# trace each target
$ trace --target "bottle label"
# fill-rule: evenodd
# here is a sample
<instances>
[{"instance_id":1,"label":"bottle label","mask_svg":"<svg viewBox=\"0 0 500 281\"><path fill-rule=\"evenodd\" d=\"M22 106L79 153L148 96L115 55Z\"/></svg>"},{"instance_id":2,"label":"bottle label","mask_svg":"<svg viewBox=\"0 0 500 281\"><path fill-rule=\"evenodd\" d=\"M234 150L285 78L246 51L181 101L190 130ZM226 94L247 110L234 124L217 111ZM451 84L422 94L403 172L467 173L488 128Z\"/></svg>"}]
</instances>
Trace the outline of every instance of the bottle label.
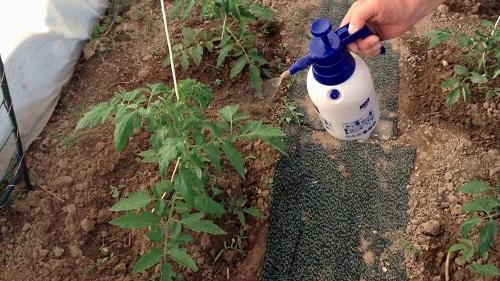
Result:
<instances>
[{"instance_id":1,"label":"bottle label","mask_svg":"<svg viewBox=\"0 0 500 281\"><path fill-rule=\"evenodd\" d=\"M375 116L372 109L366 115L359 119L355 121L342 124L344 129L345 134L347 138L355 138L359 136L363 135L367 133L373 129L376 123Z\"/></svg>"}]
</instances>

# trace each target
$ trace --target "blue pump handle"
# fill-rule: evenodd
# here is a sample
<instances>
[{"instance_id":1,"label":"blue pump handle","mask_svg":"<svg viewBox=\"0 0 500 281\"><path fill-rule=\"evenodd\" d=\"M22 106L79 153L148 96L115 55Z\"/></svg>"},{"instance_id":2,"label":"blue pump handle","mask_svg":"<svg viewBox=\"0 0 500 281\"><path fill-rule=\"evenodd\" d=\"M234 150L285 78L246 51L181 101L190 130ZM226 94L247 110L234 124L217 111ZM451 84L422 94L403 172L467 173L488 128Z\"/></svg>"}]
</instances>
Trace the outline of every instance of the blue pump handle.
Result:
<instances>
[{"instance_id":1,"label":"blue pump handle","mask_svg":"<svg viewBox=\"0 0 500 281\"><path fill-rule=\"evenodd\" d=\"M349 24L347 24L335 31L335 32L339 37L342 43L342 44L347 45L359 39L363 39L369 37L370 35L374 35L370 28L366 25L364 27L352 34L349 34L348 30L349 26ZM385 55L386 50L384 46L382 46L381 49L380 53Z\"/></svg>"}]
</instances>

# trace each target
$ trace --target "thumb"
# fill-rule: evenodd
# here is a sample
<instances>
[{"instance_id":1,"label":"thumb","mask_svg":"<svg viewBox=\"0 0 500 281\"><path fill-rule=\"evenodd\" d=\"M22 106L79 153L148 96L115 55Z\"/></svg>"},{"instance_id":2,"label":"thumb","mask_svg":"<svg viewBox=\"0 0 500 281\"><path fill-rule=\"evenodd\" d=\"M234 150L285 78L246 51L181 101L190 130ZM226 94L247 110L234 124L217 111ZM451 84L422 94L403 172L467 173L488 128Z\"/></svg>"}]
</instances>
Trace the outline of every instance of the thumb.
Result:
<instances>
[{"instance_id":1,"label":"thumb","mask_svg":"<svg viewBox=\"0 0 500 281\"><path fill-rule=\"evenodd\" d=\"M362 2L355 2L352 8L350 21L348 31L350 35L364 27L367 21L368 21L377 15L377 10L376 1L364 1Z\"/></svg>"}]
</instances>

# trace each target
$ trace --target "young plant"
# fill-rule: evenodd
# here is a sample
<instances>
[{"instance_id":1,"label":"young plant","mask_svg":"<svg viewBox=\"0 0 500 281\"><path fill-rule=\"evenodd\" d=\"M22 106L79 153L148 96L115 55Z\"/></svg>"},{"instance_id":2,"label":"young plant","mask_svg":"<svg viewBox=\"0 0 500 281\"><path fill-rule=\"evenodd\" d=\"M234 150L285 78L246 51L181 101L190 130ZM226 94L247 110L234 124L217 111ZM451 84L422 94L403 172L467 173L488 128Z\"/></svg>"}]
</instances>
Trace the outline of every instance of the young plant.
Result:
<instances>
[{"instance_id":1,"label":"young plant","mask_svg":"<svg viewBox=\"0 0 500 281\"><path fill-rule=\"evenodd\" d=\"M293 122L299 125L300 127L300 121L304 116L303 114L297 111L297 106L288 100L288 98L284 98L283 101L284 103L284 107L285 111L281 119L282 122L292 123Z\"/></svg>"},{"instance_id":2,"label":"young plant","mask_svg":"<svg viewBox=\"0 0 500 281\"><path fill-rule=\"evenodd\" d=\"M474 35L470 36L464 33L458 34L447 29L434 31L431 35L429 48L433 48L453 38L455 39L459 46L467 50L463 59L465 63L454 65L454 72L453 76L444 81L441 86L448 94L446 100L446 105L451 106L457 104L461 99L467 104L470 100L472 92L484 93L486 101L496 96L500 96L500 90L497 79L500 75L500 31L498 28L498 19L495 25L491 22L486 20L482 23L489 31L487 35L477 30Z\"/></svg>"},{"instance_id":3,"label":"young plant","mask_svg":"<svg viewBox=\"0 0 500 281\"><path fill-rule=\"evenodd\" d=\"M500 184L494 188L483 182L478 181L474 181L468 183L461 188L460 192L478 196L475 200L465 203L462 209L469 217L460 227L460 238L458 243L450 247L449 252L459 252L464 261L469 264L467 268L472 272L487 276L500 276L500 271L494 264L486 264L498 230L498 218L500 214ZM474 239L470 234L473 229L477 229L479 233L478 239Z\"/></svg>"},{"instance_id":4,"label":"young plant","mask_svg":"<svg viewBox=\"0 0 500 281\"><path fill-rule=\"evenodd\" d=\"M124 150L136 130L149 132L149 148L139 154L143 162L158 164L162 179L149 192L143 191L133 192L110 208L114 212L127 212L109 223L124 228L146 228L148 231L146 235L152 243L152 248L141 256L132 269L132 273L139 273L161 263L162 280L170 280L180 278L180 274L174 272L173 262L196 271L198 267L187 251L186 245L192 242L191 232L204 232L215 235L225 235L225 231L215 223L215 219L219 218L226 213L225 206L216 200L214 189L206 188L206 182L215 172L222 173L224 169L221 160L224 156L241 177L245 177L244 161L239 150L234 146L236 142L261 139L280 151L284 151L283 137L284 133L279 129L258 121L252 121L237 111L239 106L227 106L219 111L217 120L208 120L204 115L212 100L212 94L209 87L191 79L178 82L179 100L176 100L175 95L171 89L163 84L156 84L126 92L120 92L110 100L99 104L86 113L77 125L76 129L95 126L112 118L115 124L114 135L115 148L120 152Z\"/></svg>"},{"instance_id":5,"label":"young plant","mask_svg":"<svg viewBox=\"0 0 500 281\"><path fill-rule=\"evenodd\" d=\"M257 207L247 207L247 200L246 196L242 196L238 198L229 198L228 202L226 203L228 211L228 212L237 216L242 227L246 225L246 215L250 215L257 218L264 218L264 216L261 212Z\"/></svg>"},{"instance_id":6,"label":"young plant","mask_svg":"<svg viewBox=\"0 0 500 281\"><path fill-rule=\"evenodd\" d=\"M216 26L211 25L197 32L191 29L187 33L184 28L182 43L175 46L175 56L180 58L181 64L185 70L189 67L189 58L191 57L196 66L200 64L205 49L210 53L214 52L217 54L216 67L221 67L228 59L232 65L229 78L233 79L247 69L252 87L259 90L262 85L262 74L270 76L270 71L265 67L268 63L255 46L256 33L249 27L260 20L273 21L272 12L266 7L247 0L204 0L197 3L193 0L176 0L172 13L174 17L186 19L197 4L200 8L199 17L216 22ZM196 50L194 56L185 50L192 50ZM166 65L170 63L167 58Z\"/></svg>"}]
</instances>

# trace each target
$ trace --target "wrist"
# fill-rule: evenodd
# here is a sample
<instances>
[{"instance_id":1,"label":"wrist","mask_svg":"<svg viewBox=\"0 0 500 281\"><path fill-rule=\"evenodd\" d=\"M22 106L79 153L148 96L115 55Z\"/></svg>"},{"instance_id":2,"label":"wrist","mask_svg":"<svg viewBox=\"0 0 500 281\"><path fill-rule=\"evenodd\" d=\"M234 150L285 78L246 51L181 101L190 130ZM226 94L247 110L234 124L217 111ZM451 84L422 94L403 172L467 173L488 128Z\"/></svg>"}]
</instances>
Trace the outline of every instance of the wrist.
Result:
<instances>
[{"instance_id":1,"label":"wrist","mask_svg":"<svg viewBox=\"0 0 500 281\"><path fill-rule=\"evenodd\" d=\"M412 21L415 23L437 8L437 7L445 2L445 0L407 0L409 5L410 11L414 11L412 13Z\"/></svg>"}]
</instances>

